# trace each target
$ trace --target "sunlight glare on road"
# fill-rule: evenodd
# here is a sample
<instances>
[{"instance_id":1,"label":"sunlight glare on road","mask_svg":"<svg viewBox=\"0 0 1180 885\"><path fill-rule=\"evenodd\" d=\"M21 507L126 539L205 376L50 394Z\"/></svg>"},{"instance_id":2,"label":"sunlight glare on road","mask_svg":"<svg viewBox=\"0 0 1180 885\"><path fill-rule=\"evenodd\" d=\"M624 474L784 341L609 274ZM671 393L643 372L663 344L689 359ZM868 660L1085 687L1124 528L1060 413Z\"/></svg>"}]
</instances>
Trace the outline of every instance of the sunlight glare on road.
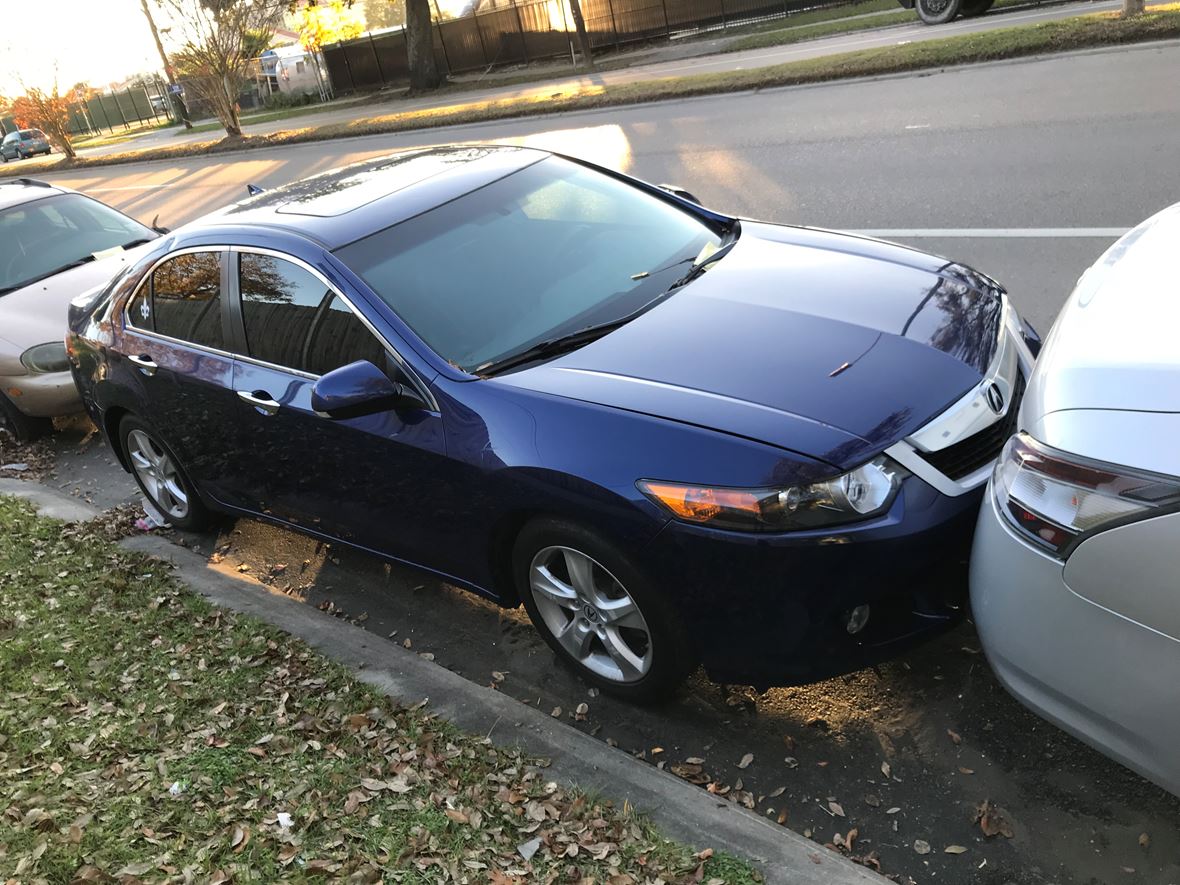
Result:
<instances>
[{"instance_id":1,"label":"sunlight glare on road","mask_svg":"<svg viewBox=\"0 0 1180 885\"><path fill-rule=\"evenodd\" d=\"M500 139L496 143L539 148L583 159L614 170L628 172L632 165L632 150L630 140L622 127L614 123L595 126L553 130L525 136Z\"/></svg>"}]
</instances>

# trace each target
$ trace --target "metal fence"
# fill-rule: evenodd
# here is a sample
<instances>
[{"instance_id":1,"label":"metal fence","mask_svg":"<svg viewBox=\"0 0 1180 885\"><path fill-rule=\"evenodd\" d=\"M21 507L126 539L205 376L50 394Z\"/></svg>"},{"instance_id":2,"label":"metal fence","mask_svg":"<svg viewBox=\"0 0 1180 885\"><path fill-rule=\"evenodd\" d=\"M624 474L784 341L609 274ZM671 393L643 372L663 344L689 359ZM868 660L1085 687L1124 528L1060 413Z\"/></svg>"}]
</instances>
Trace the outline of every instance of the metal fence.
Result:
<instances>
[{"instance_id":1,"label":"metal fence","mask_svg":"<svg viewBox=\"0 0 1180 885\"><path fill-rule=\"evenodd\" d=\"M478 0L473 13L461 17L445 19L437 13L433 28L435 56L444 70L458 73L571 55L576 41L567 0ZM592 50L601 50L744 22L785 17L798 11L844 5L851 0L580 0ZM334 92L341 93L403 85L409 81L404 30L367 35L323 49L322 54Z\"/></svg>"},{"instance_id":2,"label":"metal fence","mask_svg":"<svg viewBox=\"0 0 1180 885\"><path fill-rule=\"evenodd\" d=\"M139 86L95 95L84 101L72 103L69 110L69 130L72 136L96 135L105 130L112 133L120 129L125 131L147 122L165 123L171 119L171 109L167 100L166 84L158 77L153 81L147 81ZM17 129L16 121L12 116L0 115L0 137Z\"/></svg>"}]
</instances>

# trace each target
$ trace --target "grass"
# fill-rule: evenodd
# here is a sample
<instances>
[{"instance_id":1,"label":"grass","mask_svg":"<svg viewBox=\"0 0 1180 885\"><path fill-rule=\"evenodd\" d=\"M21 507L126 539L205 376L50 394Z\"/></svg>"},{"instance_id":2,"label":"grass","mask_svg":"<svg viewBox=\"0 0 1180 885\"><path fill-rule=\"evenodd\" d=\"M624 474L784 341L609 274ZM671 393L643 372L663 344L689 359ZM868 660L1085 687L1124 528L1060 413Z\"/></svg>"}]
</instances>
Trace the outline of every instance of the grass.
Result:
<instances>
[{"instance_id":1,"label":"grass","mask_svg":"<svg viewBox=\"0 0 1180 885\"><path fill-rule=\"evenodd\" d=\"M242 116L240 122L244 125L257 124L271 122L327 112L354 105L371 104L379 100L370 95L361 97L280 109ZM174 133L179 136L198 133L222 131L223 127L220 122L209 122L195 125L191 130L179 129Z\"/></svg>"},{"instance_id":2,"label":"grass","mask_svg":"<svg viewBox=\"0 0 1180 885\"><path fill-rule=\"evenodd\" d=\"M138 162L368 135L415 130L672 99L935 69L1087 48L1127 44L1180 37L1180 3L1152 7L1145 14L1125 20L1116 13L1094 13L1052 21L844 53L759 68L643 81L609 86L572 82L520 97L459 102L450 105L358 118L353 121L279 131L271 134L137 151L74 162L73 167ZM18 169L0 174L20 174Z\"/></svg>"},{"instance_id":3,"label":"grass","mask_svg":"<svg viewBox=\"0 0 1180 885\"><path fill-rule=\"evenodd\" d=\"M550 782L541 763L454 730L422 709L399 707L292 638L248 617L213 608L169 578L165 564L121 551L95 526L70 526L37 517L26 503L0 497L0 570L4 597L0 625L0 880L269 882L322 876L331 880L431 882L447 879L508 883L596 880L624 885L640 881L753 883L760 880L746 863L666 841L632 812ZM534 841L535 853L527 860L517 847Z\"/></svg>"}]
</instances>

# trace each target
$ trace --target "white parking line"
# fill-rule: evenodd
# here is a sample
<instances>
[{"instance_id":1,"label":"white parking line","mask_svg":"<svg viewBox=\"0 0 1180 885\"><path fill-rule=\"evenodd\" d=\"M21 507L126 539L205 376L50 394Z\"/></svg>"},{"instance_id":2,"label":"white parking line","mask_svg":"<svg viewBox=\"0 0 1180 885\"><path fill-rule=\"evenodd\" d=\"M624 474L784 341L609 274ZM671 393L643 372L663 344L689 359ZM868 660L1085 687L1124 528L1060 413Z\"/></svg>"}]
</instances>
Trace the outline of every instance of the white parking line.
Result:
<instances>
[{"instance_id":1,"label":"white parking line","mask_svg":"<svg viewBox=\"0 0 1180 885\"><path fill-rule=\"evenodd\" d=\"M1044 238L1048 239L1061 238L1119 238L1128 231L1128 227L1094 227L1092 228L972 228L938 229L915 228L907 229L883 229L854 230L850 233L881 238Z\"/></svg>"}]
</instances>

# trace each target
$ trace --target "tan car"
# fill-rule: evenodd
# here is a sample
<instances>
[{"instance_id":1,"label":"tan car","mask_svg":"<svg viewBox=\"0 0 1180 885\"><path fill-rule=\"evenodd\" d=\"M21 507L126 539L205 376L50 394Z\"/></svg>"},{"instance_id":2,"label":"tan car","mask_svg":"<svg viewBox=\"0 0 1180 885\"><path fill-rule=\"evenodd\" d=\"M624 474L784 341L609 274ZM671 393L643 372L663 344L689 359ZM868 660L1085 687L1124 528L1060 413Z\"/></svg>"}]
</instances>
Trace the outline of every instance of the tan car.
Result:
<instances>
[{"instance_id":1,"label":"tan car","mask_svg":"<svg viewBox=\"0 0 1180 885\"><path fill-rule=\"evenodd\" d=\"M69 302L77 296L106 284L121 270L133 249L158 237L160 232L149 228L98 201L67 189L26 178L0 179L0 430L23 442L52 430L52 418L82 410L70 373L64 343Z\"/></svg>"}]
</instances>

